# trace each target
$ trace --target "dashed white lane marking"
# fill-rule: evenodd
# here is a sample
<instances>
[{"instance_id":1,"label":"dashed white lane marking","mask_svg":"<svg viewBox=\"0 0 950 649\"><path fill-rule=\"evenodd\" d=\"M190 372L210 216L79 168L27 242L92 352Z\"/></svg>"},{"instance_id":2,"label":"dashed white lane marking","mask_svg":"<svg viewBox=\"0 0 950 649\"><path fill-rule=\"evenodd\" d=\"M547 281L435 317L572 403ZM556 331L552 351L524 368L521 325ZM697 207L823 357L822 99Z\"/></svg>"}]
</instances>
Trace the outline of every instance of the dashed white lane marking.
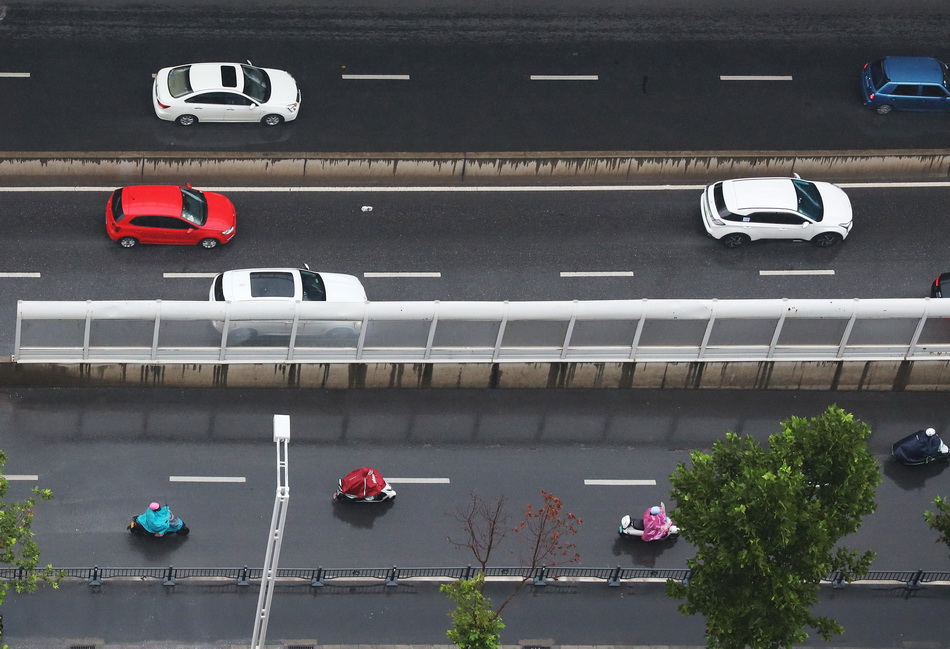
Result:
<instances>
[{"instance_id":1,"label":"dashed white lane marking","mask_svg":"<svg viewBox=\"0 0 950 649\"><path fill-rule=\"evenodd\" d=\"M163 278L212 278L216 277L220 273L180 273L170 272L168 273L163 273Z\"/></svg>"},{"instance_id":2,"label":"dashed white lane marking","mask_svg":"<svg viewBox=\"0 0 950 649\"><path fill-rule=\"evenodd\" d=\"M394 74L342 74L342 79L347 80L410 80L410 75Z\"/></svg>"},{"instance_id":3,"label":"dashed white lane marking","mask_svg":"<svg viewBox=\"0 0 950 649\"><path fill-rule=\"evenodd\" d=\"M561 277L634 277L634 271L563 271L559 273Z\"/></svg>"},{"instance_id":4,"label":"dashed white lane marking","mask_svg":"<svg viewBox=\"0 0 950 649\"><path fill-rule=\"evenodd\" d=\"M760 276L800 276L823 275L835 275L835 270L760 270L759 272Z\"/></svg>"},{"instance_id":5,"label":"dashed white lane marking","mask_svg":"<svg viewBox=\"0 0 950 649\"><path fill-rule=\"evenodd\" d=\"M12 474L10 475L6 475L0 476L0 478L12 481L34 481L38 480L39 476L34 474L22 474L18 475Z\"/></svg>"},{"instance_id":6,"label":"dashed white lane marking","mask_svg":"<svg viewBox=\"0 0 950 649\"><path fill-rule=\"evenodd\" d=\"M535 81L599 81L599 75L530 75L530 80Z\"/></svg>"},{"instance_id":7,"label":"dashed white lane marking","mask_svg":"<svg viewBox=\"0 0 950 649\"><path fill-rule=\"evenodd\" d=\"M0 278L40 278L41 274L38 272L0 272Z\"/></svg>"},{"instance_id":8,"label":"dashed white lane marking","mask_svg":"<svg viewBox=\"0 0 950 649\"><path fill-rule=\"evenodd\" d=\"M0 78L29 78L32 74L28 72L0 72Z\"/></svg>"},{"instance_id":9,"label":"dashed white lane marking","mask_svg":"<svg viewBox=\"0 0 950 649\"><path fill-rule=\"evenodd\" d=\"M366 278L441 278L441 272L364 272L363 276Z\"/></svg>"},{"instance_id":10,"label":"dashed white lane marking","mask_svg":"<svg viewBox=\"0 0 950 649\"><path fill-rule=\"evenodd\" d=\"M720 81L792 81L793 77L789 75L720 75Z\"/></svg>"},{"instance_id":11,"label":"dashed white lane marking","mask_svg":"<svg viewBox=\"0 0 950 649\"><path fill-rule=\"evenodd\" d=\"M169 482L200 482L223 483L246 483L246 477L212 476L169 476Z\"/></svg>"},{"instance_id":12,"label":"dashed white lane marking","mask_svg":"<svg viewBox=\"0 0 950 649\"><path fill-rule=\"evenodd\" d=\"M450 484L450 478L385 478L386 482L396 484Z\"/></svg>"},{"instance_id":13,"label":"dashed white lane marking","mask_svg":"<svg viewBox=\"0 0 950 649\"><path fill-rule=\"evenodd\" d=\"M611 479L585 479L583 483L587 486L656 486L656 480L633 480Z\"/></svg>"}]
</instances>

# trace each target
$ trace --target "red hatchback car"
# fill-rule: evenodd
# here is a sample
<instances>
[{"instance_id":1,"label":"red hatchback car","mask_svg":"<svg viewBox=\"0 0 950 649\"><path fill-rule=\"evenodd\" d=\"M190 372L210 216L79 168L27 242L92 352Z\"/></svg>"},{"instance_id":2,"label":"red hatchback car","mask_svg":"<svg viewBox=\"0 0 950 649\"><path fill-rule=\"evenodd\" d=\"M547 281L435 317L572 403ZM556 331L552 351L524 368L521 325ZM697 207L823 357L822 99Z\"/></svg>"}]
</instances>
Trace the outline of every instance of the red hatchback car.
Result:
<instances>
[{"instance_id":1,"label":"red hatchback car","mask_svg":"<svg viewBox=\"0 0 950 649\"><path fill-rule=\"evenodd\" d=\"M106 207L106 229L110 238L126 248L131 248L140 243L149 244L198 245L210 249L230 241L236 233L236 211L231 201L222 195L210 192L203 192L188 186L145 185L120 188L114 191Z\"/></svg>"}]
</instances>

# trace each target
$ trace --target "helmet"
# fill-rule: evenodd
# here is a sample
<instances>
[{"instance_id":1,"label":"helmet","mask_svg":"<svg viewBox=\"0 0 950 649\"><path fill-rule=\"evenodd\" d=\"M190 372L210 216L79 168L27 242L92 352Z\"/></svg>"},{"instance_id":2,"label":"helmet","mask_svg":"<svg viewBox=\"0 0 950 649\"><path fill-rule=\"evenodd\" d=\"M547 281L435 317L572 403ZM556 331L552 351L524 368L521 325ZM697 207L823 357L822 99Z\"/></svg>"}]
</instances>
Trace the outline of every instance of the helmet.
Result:
<instances>
[{"instance_id":1,"label":"helmet","mask_svg":"<svg viewBox=\"0 0 950 649\"><path fill-rule=\"evenodd\" d=\"M662 511L660 507L658 506L654 506L650 509L650 513L653 515L659 515Z\"/></svg>"},{"instance_id":2,"label":"helmet","mask_svg":"<svg viewBox=\"0 0 950 649\"><path fill-rule=\"evenodd\" d=\"M160 503L156 502L151 502L149 506L149 510L155 511L159 510L161 507Z\"/></svg>"},{"instance_id":3,"label":"helmet","mask_svg":"<svg viewBox=\"0 0 950 649\"><path fill-rule=\"evenodd\" d=\"M931 428L929 428L925 430L927 436L932 436L936 434L936 433L935 429Z\"/></svg>"}]
</instances>

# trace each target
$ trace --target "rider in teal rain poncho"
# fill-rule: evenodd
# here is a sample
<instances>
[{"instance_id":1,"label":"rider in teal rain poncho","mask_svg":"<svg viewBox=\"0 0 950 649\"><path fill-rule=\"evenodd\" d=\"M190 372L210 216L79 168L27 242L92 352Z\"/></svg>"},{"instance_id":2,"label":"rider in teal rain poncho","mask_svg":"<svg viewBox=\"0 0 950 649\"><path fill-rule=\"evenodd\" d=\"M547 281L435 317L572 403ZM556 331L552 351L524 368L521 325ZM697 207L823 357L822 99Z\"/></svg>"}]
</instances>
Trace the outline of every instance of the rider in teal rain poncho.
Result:
<instances>
[{"instance_id":1,"label":"rider in teal rain poncho","mask_svg":"<svg viewBox=\"0 0 950 649\"><path fill-rule=\"evenodd\" d=\"M183 522L179 518L175 516L167 506L163 506L156 502L152 502L147 510L136 518L136 521L147 531L157 536L161 536L169 532L176 532L183 527Z\"/></svg>"}]
</instances>

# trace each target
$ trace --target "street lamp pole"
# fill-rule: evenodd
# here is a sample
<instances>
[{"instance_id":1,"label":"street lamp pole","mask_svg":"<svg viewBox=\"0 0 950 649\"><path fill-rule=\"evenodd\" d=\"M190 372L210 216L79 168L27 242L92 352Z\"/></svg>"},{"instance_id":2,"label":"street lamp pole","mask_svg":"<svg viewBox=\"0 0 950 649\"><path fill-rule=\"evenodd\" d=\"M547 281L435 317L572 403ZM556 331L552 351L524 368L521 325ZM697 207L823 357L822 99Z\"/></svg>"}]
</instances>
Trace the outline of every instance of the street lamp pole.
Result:
<instances>
[{"instance_id":1,"label":"street lamp pole","mask_svg":"<svg viewBox=\"0 0 950 649\"><path fill-rule=\"evenodd\" d=\"M264 649L265 640L283 533L289 499L288 452L290 433L290 417L286 415L274 415L273 425L274 439L277 449L277 475L278 481L262 576L262 580L250 649Z\"/></svg>"}]
</instances>

